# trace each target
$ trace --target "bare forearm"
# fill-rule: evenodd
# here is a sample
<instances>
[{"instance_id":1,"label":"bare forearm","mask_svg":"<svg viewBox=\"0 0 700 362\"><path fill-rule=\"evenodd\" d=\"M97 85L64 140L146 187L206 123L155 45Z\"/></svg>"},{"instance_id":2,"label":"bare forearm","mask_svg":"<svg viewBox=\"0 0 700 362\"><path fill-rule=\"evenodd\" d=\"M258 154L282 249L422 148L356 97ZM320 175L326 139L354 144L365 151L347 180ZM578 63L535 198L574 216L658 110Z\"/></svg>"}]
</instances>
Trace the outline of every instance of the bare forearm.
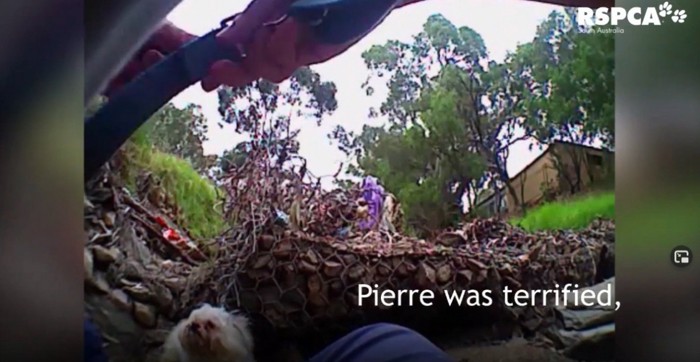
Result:
<instances>
[{"instance_id":1,"label":"bare forearm","mask_svg":"<svg viewBox=\"0 0 700 362\"><path fill-rule=\"evenodd\" d=\"M182 44L194 39L196 36L185 31L175 25L169 21L164 21L155 33L150 38L148 43L157 44L158 51L167 52L171 52L176 50L182 46Z\"/></svg>"}]
</instances>

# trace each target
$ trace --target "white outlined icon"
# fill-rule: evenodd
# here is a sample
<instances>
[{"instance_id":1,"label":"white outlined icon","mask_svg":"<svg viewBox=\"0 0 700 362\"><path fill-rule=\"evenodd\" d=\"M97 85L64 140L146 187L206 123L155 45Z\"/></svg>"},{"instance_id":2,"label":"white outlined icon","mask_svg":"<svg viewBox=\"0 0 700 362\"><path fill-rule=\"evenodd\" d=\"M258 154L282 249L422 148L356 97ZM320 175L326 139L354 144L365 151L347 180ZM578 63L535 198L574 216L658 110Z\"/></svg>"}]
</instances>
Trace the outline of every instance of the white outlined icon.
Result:
<instances>
[{"instance_id":1,"label":"white outlined icon","mask_svg":"<svg viewBox=\"0 0 700 362\"><path fill-rule=\"evenodd\" d=\"M692 261L692 254L691 250L687 247L683 246L678 246L672 250L671 257L673 264L677 266L682 267L689 265Z\"/></svg>"}]
</instances>

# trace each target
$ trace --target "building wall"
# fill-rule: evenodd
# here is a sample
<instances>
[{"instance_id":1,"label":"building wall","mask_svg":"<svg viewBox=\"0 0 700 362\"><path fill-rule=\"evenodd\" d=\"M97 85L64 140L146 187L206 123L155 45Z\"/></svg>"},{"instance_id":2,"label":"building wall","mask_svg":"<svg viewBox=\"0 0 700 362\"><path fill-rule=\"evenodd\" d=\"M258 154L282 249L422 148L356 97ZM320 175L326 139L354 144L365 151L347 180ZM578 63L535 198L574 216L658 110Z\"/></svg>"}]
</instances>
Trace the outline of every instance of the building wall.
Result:
<instances>
[{"instance_id":1,"label":"building wall","mask_svg":"<svg viewBox=\"0 0 700 362\"><path fill-rule=\"evenodd\" d=\"M543 201L547 198L546 191L550 190L552 197L560 197L571 193L570 184L556 165L557 159L567 167L567 173L572 181L576 181L575 160L579 160L580 174L580 191L586 191L593 183L608 178L613 169L614 157L612 153L601 150L565 143L554 143L544 153L524 170L510 181L517 195L517 200L513 198L509 191L506 192L506 200L509 213L517 212L520 204L519 200L524 200L526 206L530 207Z\"/></svg>"},{"instance_id":2,"label":"building wall","mask_svg":"<svg viewBox=\"0 0 700 362\"><path fill-rule=\"evenodd\" d=\"M592 184L604 180L612 170L614 157L612 153L597 149L564 143L556 143L550 152L552 156L565 164L567 168L568 180L563 174L559 174L559 179L560 189L556 191L558 195L569 195L573 192L583 192L588 191ZM578 190L572 190L572 183L577 183L577 177L580 178L578 188ZM580 172L577 176L575 171L575 166L578 164Z\"/></svg>"},{"instance_id":3,"label":"building wall","mask_svg":"<svg viewBox=\"0 0 700 362\"><path fill-rule=\"evenodd\" d=\"M525 205L530 205L538 203L543 198L544 194L541 188L543 185L553 188L557 188L559 183L558 174L554 166L553 155L545 150L545 153L531 164L522 172L513 179L511 179L510 184L515 191L517 196L517 200L513 198L509 190L506 190L506 200L508 211L512 212L516 211L521 203L520 200L524 200Z\"/></svg>"}]
</instances>

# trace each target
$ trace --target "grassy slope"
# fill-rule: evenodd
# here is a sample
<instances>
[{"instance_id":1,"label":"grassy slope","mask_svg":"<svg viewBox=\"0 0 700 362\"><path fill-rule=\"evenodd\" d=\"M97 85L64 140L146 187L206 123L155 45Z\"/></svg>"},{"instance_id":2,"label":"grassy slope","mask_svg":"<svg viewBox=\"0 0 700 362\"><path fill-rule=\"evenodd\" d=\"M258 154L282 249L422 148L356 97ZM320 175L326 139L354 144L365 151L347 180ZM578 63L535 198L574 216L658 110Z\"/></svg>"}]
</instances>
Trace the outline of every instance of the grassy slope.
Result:
<instances>
[{"instance_id":1,"label":"grassy slope","mask_svg":"<svg viewBox=\"0 0 700 362\"><path fill-rule=\"evenodd\" d=\"M141 130L132 137L126 149L130 169L128 175L132 177L136 175L139 170L148 170L159 180L164 189L180 209L181 217L178 221L181 227L187 230L193 238L204 239L218 236L225 227L223 218L216 206L218 202L215 186L208 180L200 176L192 167L189 162L175 156L152 149L145 133Z\"/></svg>"},{"instance_id":2,"label":"grassy slope","mask_svg":"<svg viewBox=\"0 0 700 362\"><path fill-rule=\"evenodd\" d=\"M528 212L524 218L511 220L512 223L520 226L529 231L563 229L578 229L586 227L595 219L599 217L610 219L614 219L615 203L615 196L613 192L602 193L590 195L568 201L545 204Z\"/></svg>"},{"instance_id":3,"label":"grassy slope","mask_svg":"<svg viewBox=\"0 0 700 362\"><path fill-rule=\"evenodd\" d=\"M148 170L161 181L162 186L181 210L181 219L177 221L195 238L204 239L218 236L224 229L226 225L217 207L218 200L215 186L208 180L200 176L192 167L189 162L172 155L157 151L152 148L145 130L140 130L131 139L126 149L131 170L126 173L130 176L135 176L139 170ZM511 223L518 225L529 231L563 229L579 229L587 226L598 217L613 219L615 208L615 196L613 192L605 192L585 196L577 199L546 204L529 211L525 217L513 219Z\"/></svg>"},{"instance_id":4,"label":"grassy slope","mask_svg":"<svg viewBox=\"0 0 700 362\"><path fill-rule=\"evenodd\" d=\"M218 202L215 186L208 180L200 176L186 160L152 149L145 132L137 132L131 140L127 149L129 162L137 170L148 170L161 180L163 186L180 208L182 217L179 223L195 238L210 238L219 235L225 227L224 221L216 206ZM614 219L615 197L614 192L604 192L566 201L549 203L529 211L525 217L511 220L511 222L529 231L563 229L578 229L586 227L595 219L600 217ZM130 172L133 176L136 172Z\"/></svg>"}]
</instances>

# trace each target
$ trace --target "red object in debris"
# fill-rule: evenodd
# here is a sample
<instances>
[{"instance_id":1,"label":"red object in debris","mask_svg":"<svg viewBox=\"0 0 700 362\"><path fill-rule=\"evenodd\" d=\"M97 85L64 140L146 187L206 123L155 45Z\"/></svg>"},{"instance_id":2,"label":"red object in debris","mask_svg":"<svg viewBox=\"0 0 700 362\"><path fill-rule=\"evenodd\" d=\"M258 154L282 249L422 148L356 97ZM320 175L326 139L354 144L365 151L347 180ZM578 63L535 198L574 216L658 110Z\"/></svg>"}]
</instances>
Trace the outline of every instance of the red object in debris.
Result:
<instances>
[{"instance_id":1,"label":"red object in debris","mask_svg":"<svg viewBox=\"0 0 700 362\"><path fill-rule=\"evenodd\" d=\"M155 219L156 223L157 223L162 227L167 228L168 226L168 224L163 217L159 215L160 216L156 216Z\"/></svg>"},{"instance_id":2,"label":"red object in debris","mask_svg":"<svg viewBox=\"0 0 700 362\"><path fill-rule=\"evenodd\" d=\"M173 241L177 241L181 239L178 233L172 229L168 229L163 232L163 237L168 240Z\"/></svg>"}]
</instances>

